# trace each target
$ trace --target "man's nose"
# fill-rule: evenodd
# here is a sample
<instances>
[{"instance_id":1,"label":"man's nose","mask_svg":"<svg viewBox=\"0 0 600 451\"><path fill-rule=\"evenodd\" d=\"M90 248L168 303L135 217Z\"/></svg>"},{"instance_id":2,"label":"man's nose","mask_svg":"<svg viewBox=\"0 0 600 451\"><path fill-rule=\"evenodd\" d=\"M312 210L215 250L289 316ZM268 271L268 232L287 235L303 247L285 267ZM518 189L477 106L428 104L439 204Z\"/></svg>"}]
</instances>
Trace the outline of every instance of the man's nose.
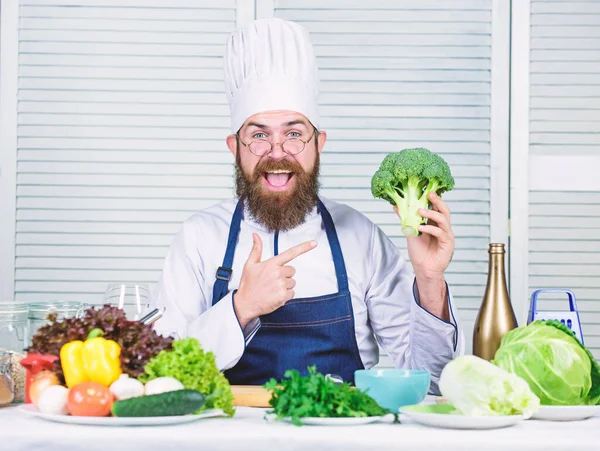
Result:
<instances>
[{"instance_id":1,"label":"man's nose","mask_svg":"<svg viewBox=\"0 0 600 451\"><path fill-rule=\"evenodd\" d=\"M280 160L286 158L287 154L283 149L283 142L274 142L272 147L272 151L271 152L270 157L276 160Z\"/></svg>"}]
</instances>

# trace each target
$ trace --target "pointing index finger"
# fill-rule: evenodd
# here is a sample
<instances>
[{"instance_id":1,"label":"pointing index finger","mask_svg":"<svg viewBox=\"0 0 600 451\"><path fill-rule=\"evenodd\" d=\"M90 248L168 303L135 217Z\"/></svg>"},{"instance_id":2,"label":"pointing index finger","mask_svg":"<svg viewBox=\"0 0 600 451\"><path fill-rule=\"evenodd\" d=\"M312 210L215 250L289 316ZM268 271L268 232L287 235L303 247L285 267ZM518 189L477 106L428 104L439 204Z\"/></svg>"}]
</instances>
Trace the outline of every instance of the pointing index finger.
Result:
<instances>
[{"instance_id":1,"label":"pointing index finger","mask_svg":"<svg viewBox=\"0 0 600 451\"><path fill-rule=\"evenodd\" d=\"M273 262L278 265L284 265L288 263L299 256L313 249L317 245L316 241L312 240L303 243L295 246L280 254L272 258Z\"/></svg>"}]
</instances>

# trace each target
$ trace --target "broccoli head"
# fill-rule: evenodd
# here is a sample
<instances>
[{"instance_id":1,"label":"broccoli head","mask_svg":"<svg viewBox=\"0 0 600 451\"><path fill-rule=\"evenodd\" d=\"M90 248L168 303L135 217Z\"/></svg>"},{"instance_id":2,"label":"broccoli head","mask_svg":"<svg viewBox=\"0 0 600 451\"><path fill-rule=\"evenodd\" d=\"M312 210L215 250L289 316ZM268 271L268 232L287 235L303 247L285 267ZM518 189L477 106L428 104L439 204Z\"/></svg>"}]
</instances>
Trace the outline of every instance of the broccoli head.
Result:
<instances>
[{"instance_id":1,"label":"broccoli head","mask_svg":"<svg viewBox=\"0 0 600 451\"><path fill-rule=\"evenodd\" d=\"M439 195L453 189L455 182L448 164L442 157L424 148L412 148L392 153L386 156L373 176L371 182L371 191L373 196L387 201L391 204L397 206L403 232L405 236L416 236L420 235L418 227L427 221L417 212L421 208L428 209L431 205L428 196L430 192L434 191Z\"/></svg>"}]
</instances>

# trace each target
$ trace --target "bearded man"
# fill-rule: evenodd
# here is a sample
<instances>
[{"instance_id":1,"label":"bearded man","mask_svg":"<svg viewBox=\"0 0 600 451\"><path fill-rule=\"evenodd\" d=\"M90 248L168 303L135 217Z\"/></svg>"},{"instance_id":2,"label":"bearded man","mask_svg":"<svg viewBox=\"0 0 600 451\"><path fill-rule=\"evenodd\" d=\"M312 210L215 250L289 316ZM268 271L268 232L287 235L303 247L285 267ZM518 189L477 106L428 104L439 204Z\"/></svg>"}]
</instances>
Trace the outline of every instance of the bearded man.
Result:
<instances>
[{"instance_id":1,"label":"bearded man","mask_svg":"<svg viewBox=\"0 0 600 451\"><path fill-rule=\"evenodd\" d=\"M327 139L317 112L318 80L316 61L307 31L296 23L274 18L254 21L233 33L227 42L225 58L225 85L231 113L231 134L225 140L235 159L236 197L196 213L184 222L167 255L154 304L166 309L155 330L168 336L197 338L205 350L214 352L217 364L232 384L261 385L273 377L281 379L287 369L296 369L303 375L311 364L321 373L340 375L344 381L354 382L354 371L375 366L379 360L379 345L388 353L395 367L426 370L431 373L431 391L436 394L439 375L447 362L463 352L463 334L453 314L453 302L444 274L455 248L448 207L438 196L431 197L433 209L420 212L429 220L418 237L408 238L409 263L380 229L357 210L319 195L319 160Z\"/></svg>"}]
</instances>

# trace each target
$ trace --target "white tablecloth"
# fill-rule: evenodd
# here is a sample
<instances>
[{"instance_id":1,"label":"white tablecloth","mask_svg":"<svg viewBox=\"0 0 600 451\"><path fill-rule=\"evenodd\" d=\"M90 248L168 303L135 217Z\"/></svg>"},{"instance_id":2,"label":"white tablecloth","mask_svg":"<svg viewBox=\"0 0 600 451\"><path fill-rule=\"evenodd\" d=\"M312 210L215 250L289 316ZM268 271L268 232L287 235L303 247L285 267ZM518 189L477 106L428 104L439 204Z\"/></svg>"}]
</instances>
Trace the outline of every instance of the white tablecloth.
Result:
<instances>
[{"instance_id":1,"label":"white tablecloth","mask_svg":"<svg viewBox=\"0 0 600 451\"><path fill-rule=\"evenodd\" d=\"M264 421L264 409L238 408L234 418L210 418L183 425L148 427L109 427L60 424L28 416L16 407L0 408L0 449L13 451L52 450L76 451L157 450L161 451L254 450L265 451L304 450L316 451L325 450L421 450L497 450L506 451L535 450L546 451L555 450L600 451L600 417L574 422L547 422L528 420L511 427L486 431L437 429L404 422L400 424L380 423L350 427L320 426L296 426L286 423Z\"/></svg>"}]
</instances>

